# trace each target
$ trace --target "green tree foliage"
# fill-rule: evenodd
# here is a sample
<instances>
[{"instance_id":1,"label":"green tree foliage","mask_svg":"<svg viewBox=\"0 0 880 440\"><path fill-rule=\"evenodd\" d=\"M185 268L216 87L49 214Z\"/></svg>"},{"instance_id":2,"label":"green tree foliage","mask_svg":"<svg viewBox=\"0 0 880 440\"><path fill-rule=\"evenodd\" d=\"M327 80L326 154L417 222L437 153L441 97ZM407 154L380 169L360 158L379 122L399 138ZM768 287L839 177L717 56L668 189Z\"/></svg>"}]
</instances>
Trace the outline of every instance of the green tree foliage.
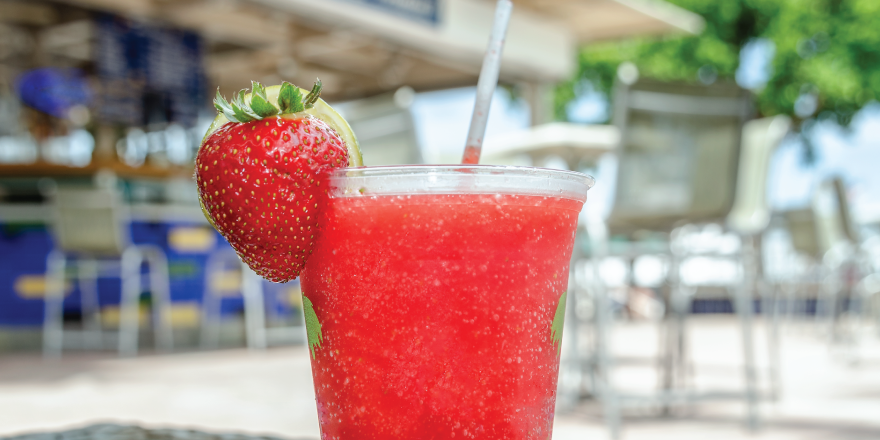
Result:
<instances>
[{"instance_id":1,"label":"green tree foliage","mask_svg":"<svg viewBox=\"0 0 880 440\"><path fill-rule=\"evenodd\" d=\"M797 120L808 119L816 115L833 116L844 125L848 124L856 111L868 102L880 97L880 0L666 0L705 17L706 28L700 35L678 35L589 44L579 52L579 70L577 76L556 88L556 115L558 119L566 120L566 105L582 91L585 82L610 97L618 64L628 60L636 65L641 76L670 81L698 82L701 67L705 76L733 82L739 62L740 51L751 39L762 38L772 41L776 47L772 64L773 71L766 86L756 91L758 110L762 115L790 114ZM817 102L816 111L811 114L795 114L795 101L802 95L814 95Z\"/></svg>"}]
</instances>

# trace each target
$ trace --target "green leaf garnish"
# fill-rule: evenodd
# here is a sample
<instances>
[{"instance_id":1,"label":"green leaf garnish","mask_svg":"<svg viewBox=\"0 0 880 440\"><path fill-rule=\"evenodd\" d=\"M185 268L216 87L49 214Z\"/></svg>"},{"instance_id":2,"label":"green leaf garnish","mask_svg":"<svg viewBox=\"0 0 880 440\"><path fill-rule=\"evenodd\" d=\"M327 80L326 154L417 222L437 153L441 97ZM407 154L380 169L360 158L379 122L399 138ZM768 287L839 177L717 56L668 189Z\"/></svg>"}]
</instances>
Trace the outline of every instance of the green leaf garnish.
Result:
<instances>
[{"instance_id":1,"label":"green leaf garnish","mask_svg":"<svg viewBox=\"0 0 880 440\"><path fill-rule=\"evenodd\" d=\"M296 113L305 110L302 94L299 88L290 83L283 81L281 87L279 94L278 103L281 110L282 114Z\"/></svg>"},{"instance_id":2,"label":"green leaf garnish","mask_svg":"<svg viewBox=\"0 0 880 440\"><path fill-rule=\"evenodd\" d=\"M315 348L320 347L323 340L322 335L321 325L315 312L311 302L304 294L302 298L304 315L307 332L307 342L313 359L315 359Z\"/></svg>"},{"instance_id":3,"label":"green leaf garnish","mask_svg":"<svg viewBox=\"0 0 880 440\"><path fill-rule=\"evenodd\" d=\"M557 346L557 356L560 356L562 347L561 343L563 332L567 295L567 291L564 291L560 297L551 327L551 339L554 345Z\"/></svg>"}]
</instances>

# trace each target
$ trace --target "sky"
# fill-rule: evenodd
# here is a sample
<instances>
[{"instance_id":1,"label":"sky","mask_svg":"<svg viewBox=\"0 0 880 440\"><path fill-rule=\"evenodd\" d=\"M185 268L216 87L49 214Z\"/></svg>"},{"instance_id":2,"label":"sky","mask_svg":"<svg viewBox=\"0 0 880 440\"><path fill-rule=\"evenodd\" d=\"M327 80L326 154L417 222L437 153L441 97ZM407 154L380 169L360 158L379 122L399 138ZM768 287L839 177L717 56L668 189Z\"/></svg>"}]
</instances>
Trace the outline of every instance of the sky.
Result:
<instances>
[{"instance_id":1,"label":"sky","mask_svg":"<svg viewBox=\"0 0 880 440\"><path fill-rule=\"evenodd\" d=\"M816 154L815 164L811 166L803 163L803 141L791 136L782 143L773 158L768 186L770 205L777 209L784 209L808 206L813 188L823 180L835 176L841 176L847 186L848 198L852 204L855 218L860 222L880 222L880 174L876 171L880 162L880 119L880 104L872 104L862 109L849 128L843 128L831 121L818 123L813 132Z\"/></svg>"},{"instance_id":2,"label":"sky","mask_svg":"<svg viewBox=\"0 0 880 440\"><path fill-rule=\"evenodd\" d=\"M456 163L460 161L466 140L476 94L476 87L470 87L417 94L411 108L416 126L417 134L425 161L429 163ZM504 90L496 90L491 104L485 138L487 140L507 132L523 130L529 126L530 115L528 106L521 102L512 102Z\"/></svg>"}]
</instances>

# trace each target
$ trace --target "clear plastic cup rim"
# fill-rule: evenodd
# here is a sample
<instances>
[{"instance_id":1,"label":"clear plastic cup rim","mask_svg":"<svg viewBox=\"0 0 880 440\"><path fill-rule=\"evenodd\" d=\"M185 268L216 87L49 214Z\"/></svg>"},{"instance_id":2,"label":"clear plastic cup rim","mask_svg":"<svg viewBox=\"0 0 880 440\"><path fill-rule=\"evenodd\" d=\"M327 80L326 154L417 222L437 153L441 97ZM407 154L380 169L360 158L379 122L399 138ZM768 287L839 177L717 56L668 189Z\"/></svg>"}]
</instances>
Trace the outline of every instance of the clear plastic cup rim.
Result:
<instances>
[{"instance_id":1,"label":"clear plastic cup rim","mask_svg":"<svg viewBox=\"0 0 880 440\"><path fill-rule=\"evenodd\" d=\"M329 179L333 197L350 197L431 194L511 194L565 198L585 202L588 190L595 184L594 178L585 174L572 171L527 167L487 165L402 165L398 166L385 166L344 168L333 171Z\"/></svg>"}]
</instances>

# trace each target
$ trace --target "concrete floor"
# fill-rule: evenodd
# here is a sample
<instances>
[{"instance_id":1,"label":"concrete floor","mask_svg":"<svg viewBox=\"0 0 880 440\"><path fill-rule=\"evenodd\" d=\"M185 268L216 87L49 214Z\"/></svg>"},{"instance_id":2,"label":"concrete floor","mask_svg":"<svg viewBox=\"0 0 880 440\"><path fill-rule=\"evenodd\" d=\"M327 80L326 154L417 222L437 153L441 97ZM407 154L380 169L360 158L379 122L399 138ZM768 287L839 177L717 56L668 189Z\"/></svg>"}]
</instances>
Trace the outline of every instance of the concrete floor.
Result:
<instances>
[{"instance_id":1,"label":"concrete floor","mask_svg":"<svg viewBox=\"0 0 880 440\"><path fill-rule=\"evenodd\" d=\"M147 355L132 359L116 359L110 354L66 354L62 361L45 362L36 354L0 355L0 436L27 432L57 430L101 422L133 423L149 427L186 427L219 432L263 433L289 438L319 438L308 356L305 347L286 347L257 352L240 349L165 355ZM862 339L856 352L828 345L809 325L787 325L782 333L782 392L778 400L762 404L762 429L754 435L745 430L743 402L708 402L673 409L671 416L662 416L657 407L626 411L623 440L701 439L724 440L755 438L786 440L839 439L880 439L880 339L875 334ZM691 384L696 389L736 389L741 382L740 347L736 322L729 317L701 317L690 320ZM599 403L587 399L572 410L557 415L553 439L558 440L608 439ZM654 325L629 323L616 326L613 343L616 355L629 359L650 356L656 349L658 337ZM638 392L651 392L657 374L648 364L628 363L618 368L613 380L620 388ZM759 362L766 365L766 345L758 344ZM759 341L763 341L763 327L758 326Z\"/></svg>"}]
</instances>

